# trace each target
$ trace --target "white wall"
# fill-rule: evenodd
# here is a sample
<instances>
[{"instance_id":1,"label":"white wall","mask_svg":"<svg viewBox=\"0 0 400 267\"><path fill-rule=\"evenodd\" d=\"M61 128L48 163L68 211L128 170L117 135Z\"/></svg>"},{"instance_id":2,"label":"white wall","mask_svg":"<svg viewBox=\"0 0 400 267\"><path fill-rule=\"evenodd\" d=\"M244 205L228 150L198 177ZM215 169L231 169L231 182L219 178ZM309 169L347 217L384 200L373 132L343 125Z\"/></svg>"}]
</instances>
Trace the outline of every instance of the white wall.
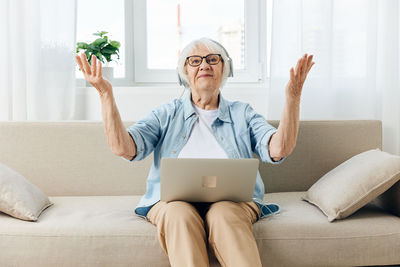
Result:
<instances>
[{"instance_id":1,"label":"white wall","mask_svg":"<svg viewBox=\"0 0 400 267\"><path fill-rule=\"evenodd\" d=\"M183 87L175 86L177 87L118 87L114 88L114 96L123 121L137 121L153 109L162 104L169 102L175 98L179 98L183 91ZM261 86L257 87L241 87L226 87L222 89L222 94L225 99L230 100L238 100L249 103L256 111L264 116L267 114L267 88ZM77 88L76 109L74 120L102 120L101 111L101 105L98 93L95 88L89 87ZM281 92L284 94L284 87Z\"/></svg>"}]
</instances>

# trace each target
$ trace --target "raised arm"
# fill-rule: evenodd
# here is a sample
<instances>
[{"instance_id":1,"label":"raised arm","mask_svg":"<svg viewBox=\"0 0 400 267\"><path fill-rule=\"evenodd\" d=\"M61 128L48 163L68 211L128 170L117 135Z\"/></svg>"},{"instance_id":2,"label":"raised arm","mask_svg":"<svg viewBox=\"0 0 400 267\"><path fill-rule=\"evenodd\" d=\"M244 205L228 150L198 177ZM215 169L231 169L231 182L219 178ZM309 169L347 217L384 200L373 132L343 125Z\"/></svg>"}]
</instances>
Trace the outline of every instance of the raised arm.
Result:
<instances>
[{"instance_id":1,"label":"raised arm","mask_svg":"<svg viewBox=\"0 0 400 267\"><path fill-rule=\"evenodd\" d=\"M102 77L102 69L101 62L94 56L92 56L92 65L90 66L84 53L79 56L76 56L77 62L86 79L92 86L96 88L99 93L101 102L103 120L108 144L112 152L117 155L132 161L136 154L136 145L124 126L121 119L113 94L112 86L107 80Z\"/></svg>"},{"instance_id":2,"label":"raised arm","mask_svg":"<svg viewBox=\"0 0 400 267\"><path fill-rule=\"evenodd\" d=\"M272 135L269 145L269 150L271 158L275 161L279 161L283 157L285 157L291 154L296 144L299 125L300 99L303 85L307 76L307 75L311 68L316 63L312 62L313 55L308 56L306 54L301 58L299 59L295 69L291 68L290 71L290 79L285 90L286 100L279 126L276 133Z\"/></svg>"}]
</instances>

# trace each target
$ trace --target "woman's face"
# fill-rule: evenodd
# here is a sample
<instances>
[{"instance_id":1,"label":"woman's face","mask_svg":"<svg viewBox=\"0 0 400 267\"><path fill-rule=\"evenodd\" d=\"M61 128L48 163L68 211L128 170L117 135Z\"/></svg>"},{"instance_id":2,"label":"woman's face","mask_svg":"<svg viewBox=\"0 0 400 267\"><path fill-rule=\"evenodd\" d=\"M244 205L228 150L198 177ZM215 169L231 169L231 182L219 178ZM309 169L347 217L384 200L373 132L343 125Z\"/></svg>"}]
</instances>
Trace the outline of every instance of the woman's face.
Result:
<instances>
[{"instance_id":1,"label":"woman's face","mask_svg":"<svg viewBox=\"0 0 400 267\"><path fill-rule=\"evenodd\" d=\"M219 63L215 65L211 65L207 63L204 57L200 65L196 67L190 66L188 62L186 61L185 69L188 76L190 88L198 92L203 91L208 91L211 93L219 89L222 80L223 68L222 58ZM209 50L202 46L193 50L190 56L206 56L212 54Z\"/></svg>"}]
</instances>

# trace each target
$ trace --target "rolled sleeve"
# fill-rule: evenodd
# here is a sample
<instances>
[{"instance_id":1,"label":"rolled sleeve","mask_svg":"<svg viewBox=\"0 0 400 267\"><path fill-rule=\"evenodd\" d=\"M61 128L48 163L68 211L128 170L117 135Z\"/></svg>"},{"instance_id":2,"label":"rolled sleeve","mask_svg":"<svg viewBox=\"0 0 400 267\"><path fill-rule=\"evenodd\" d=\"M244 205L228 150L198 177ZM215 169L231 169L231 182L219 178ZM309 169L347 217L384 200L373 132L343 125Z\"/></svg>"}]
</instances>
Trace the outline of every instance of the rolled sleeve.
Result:
<instances>
[{"instance_id":1,"label":"rolled sleeve","mask_svg":"<svg viewBox=\"0 0 400 267\"><path fill-rule=\"evenodd\" d=\"M261 148L259 148L260 159L261 157L262 161L267 162L273 164L279 164L283 162L286 157L282 157L279 161L274 161L271 157L269 151L269 143L271 138L273 134L277 132L277 128L273 128L267 132L262 139L261 144Z\"/></svg>"},{"instance_id":2,"label":"rolled sleeve","mask_svg":"<svg viewBox=\"0 0 400 267\"><path fill-rule=\"evenodd\" d=\"M134 158L127 161L139 161L144 159L150 154L151 154L157 145L160 139L161 133L161 127L159 117L157 111L152 110L145 118L140 120L126 129L136 145L136 154Z\"/></svg>"},{"instance_id":3,"label":"rolled sleeve","mask_svg":"<svg viewBox=\"0 0 400 267\"><path fill-rule=\"evenodd\" d=\"M130 162L135 161L139 161L145 158L144 151L144 143L143 139L137 130L131 127L130 127L126 129L129 134L133 140L136 145L136 155L132 158L134 159L129 160L122 156L120 157L124 160Z\"/></svg>"},{"instance_id":4,"label":"rolled sleeve","mask_svg":"<svg viewBox=\"0 0 400 267\"><path fill-rule=\"evenodd\" d=\"M249 104L246 109L246 118L248 125L250 129L251 141L251 145L253 150L260 158L263 162L267 162L273 164L279 164L286 158L282 158L278 161L273 161L269 153L269 143L271 138L273 134L277 132L277 129L271 125L265 120L263 116L255 112L255 111Z\"/></svg>"}]
</instances>

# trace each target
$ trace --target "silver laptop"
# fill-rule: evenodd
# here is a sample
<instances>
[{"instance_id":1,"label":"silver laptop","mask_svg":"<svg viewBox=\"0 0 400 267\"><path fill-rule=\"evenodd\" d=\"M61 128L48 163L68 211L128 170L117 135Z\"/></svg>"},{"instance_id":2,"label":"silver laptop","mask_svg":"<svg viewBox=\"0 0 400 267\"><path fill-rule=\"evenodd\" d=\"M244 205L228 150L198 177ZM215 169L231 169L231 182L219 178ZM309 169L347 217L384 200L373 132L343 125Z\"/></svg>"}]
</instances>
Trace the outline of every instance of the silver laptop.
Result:
<instances>
[{"instance_id":1,"label":"silver laptop","mask_svg":"<svg viewBox=\"0 0 400 267\"><path fill-rule=\"evenodd\" d=\"M161 158L161 181L160 188L162 201L170 201L179 200L191 202L213 202L227 200L238 202L245 201L251 201L254 191L259 163L259 160L254 158L250 159L223 159L169 158Z\"/></svg>"}]
</instances>

